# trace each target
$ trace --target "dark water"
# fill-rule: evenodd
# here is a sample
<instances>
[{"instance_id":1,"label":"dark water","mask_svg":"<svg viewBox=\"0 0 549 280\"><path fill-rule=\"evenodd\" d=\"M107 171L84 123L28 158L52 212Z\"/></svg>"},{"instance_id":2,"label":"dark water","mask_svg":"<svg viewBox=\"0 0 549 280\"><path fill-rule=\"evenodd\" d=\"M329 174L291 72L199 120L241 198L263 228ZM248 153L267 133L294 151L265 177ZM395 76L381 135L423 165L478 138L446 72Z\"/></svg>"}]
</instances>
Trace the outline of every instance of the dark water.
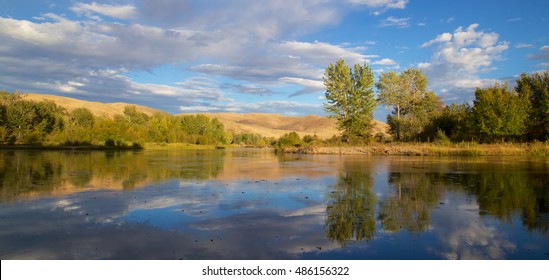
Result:
<instances>
[{"instance_id":1,"label":"dark water","mask_svg":"<svg viewBox=\"0 0 549 280\"><path fill-rule=\"evenodd\" d=\"M490 158L385 157L276 155L270 151L241 149L237 150L112 152L0 151L0 259L549 259L549 158Z\"/></svg>"}]
</instances>

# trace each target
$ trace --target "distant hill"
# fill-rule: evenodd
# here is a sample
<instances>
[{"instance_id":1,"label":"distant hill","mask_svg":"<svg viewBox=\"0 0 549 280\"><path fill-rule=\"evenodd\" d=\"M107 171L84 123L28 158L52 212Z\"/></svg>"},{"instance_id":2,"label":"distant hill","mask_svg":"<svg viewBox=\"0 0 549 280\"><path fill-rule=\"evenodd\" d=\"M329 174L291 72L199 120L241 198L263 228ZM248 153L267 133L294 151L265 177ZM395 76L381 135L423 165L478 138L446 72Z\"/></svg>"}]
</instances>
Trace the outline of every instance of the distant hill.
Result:
<instances>
[{"instance_id":1,"label":"distant hill","mask_svg":"<svg viewBox=\"0 0 549 280\"><path fill-rule=\"evenodd\" d=\"M323 139L330 138L334 135L339 135L340 133L337 129L335 120L325 117L314 115L299 117L286 116L275 114L251 113L247 114L227 113L211 113L206 115L217 118L224 124L226 129L238 132L249 132L258 133L264 136L277 138L286 133L294 131L302 136L307 135L316 135ZM387 134L388 128L387 124L378 121L374 121L374 126L371 133L374 135L380 132Z\"/></svg>"},{"instance_id":2,"label":"distant hill","mask_svg":"<svg viewBox=\"0 0 549 280\"><path fill-rule=\"evenodd\" d=\"M224 124L226 129L239 133L241 132L256 133L269 137L279 137L286 133L294 131L302 136L307 135L316 135L323 139L331 137L340 133L336 128L335 120L325 117L312 115L301 117L294 117L275 114L253 113L246 114L228 113L206 113L211 118L217 118ZM136 106L137 110L150 116L157 112L165 112L159 110L144 106L125 103L105 103L85 101L73 98L44 94L38 94L29 93L21 95L23 99L37 101L50 100L70 111L74 109L83 107L88 108L95 116L105 116L112 117L117 114L123 114L124 107L131 105ZM387 133L387 124L378 121L374 121L374 127L372 132L375 136L378 132Z\"/></svg>"},{"instance_id":3,"label":"distant hill","mask_svg":"<svg viewBox=\"0 0 549 280\"><path fill-rule=\"evenodd\" d=\"M116 103L106 103L86 101L73 98L47 94L41 94L27 93L21 95L23 99L37 101L50 100L54 102L58 105L63 107L70 111L74 109L84 107L90 110L94 115L99 116L103 116L112 117L118 114L123 114L124 107L131 105L136 106L137 110L146 114L150 116L157 112L165 112L163 111L144 106L125 103L120 102Z\"/></svg>"}]
</instances>

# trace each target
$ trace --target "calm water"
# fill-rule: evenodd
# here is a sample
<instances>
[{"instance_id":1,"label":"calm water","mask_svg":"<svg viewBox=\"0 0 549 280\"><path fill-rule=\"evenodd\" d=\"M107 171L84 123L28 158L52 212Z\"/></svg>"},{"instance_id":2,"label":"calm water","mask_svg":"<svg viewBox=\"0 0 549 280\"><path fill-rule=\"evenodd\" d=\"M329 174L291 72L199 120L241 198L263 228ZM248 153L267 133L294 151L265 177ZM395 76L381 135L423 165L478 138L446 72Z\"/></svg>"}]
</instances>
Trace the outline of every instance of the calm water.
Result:
<instances>
[{"instance_id":1,"label":"calm water","mask_svg":"<svg viewBox=\"0 0 549 280\"><path fill-rule=\"evenodd\" d=\"M0 151L0 259L549 259L549 158L496 158L362 157L358 156L292 155L276 156L272 151L242 149L206 151L78 152Z\"/></svg>"}]
</instances>

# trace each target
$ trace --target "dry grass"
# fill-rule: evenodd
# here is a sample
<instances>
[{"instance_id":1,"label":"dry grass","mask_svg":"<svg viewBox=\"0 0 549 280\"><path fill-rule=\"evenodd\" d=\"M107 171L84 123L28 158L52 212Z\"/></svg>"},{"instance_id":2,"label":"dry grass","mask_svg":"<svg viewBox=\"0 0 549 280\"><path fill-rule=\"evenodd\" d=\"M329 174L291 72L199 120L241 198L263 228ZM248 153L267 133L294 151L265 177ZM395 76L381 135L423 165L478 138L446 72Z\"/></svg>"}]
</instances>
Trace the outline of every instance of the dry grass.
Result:
<instances>
[{"instance_id":1,"label":"dry grass","mask_svg":"<svg viewBox=\"0 0 549 280\"><path fill-rule=\"evenodd\" d=\"M331 146L314 146L303 148L284 148L282 152L295 153L324 154L341 154L364 155L388 155L411 156L542 156L546 157L549 156L549 143L532 143L510 144L490 144L460 143L443 145L428 143L393 143L385 144L375 143L375 144L360 146L341 146L337 147Z\"/></svg>"},{"instance_id":2,"label":"dry grass","mask_svg":"<svg viewBox=\"0 0 549 280\"><path fill-rule=\"evenodd\" d=\"M163 112L163 111L154 109L149 107L125 103L105 103L86 101L73 98L58 96L54 95L42 94L27 93L20 96L26 100L36 101L40 101L49 100L55 102L56 104L65 108L69 111L71 111L77 108L86 108L90 110L94 115L98 116L102 116L113 117L117 114L123 114L124 107L131 105L136 106L137 110L146 114L150 116L157 112Z\"/></svg>"},{"instance_id":3,"label":"dry grass","mask_svg":"<svg viewBox=\"0 0 549 280\"><path fill-rule=\"evenodd\" d=\"M251 133L258 133L264 136L278 138L283 135L290 132L295 131L302 137L305 135L316 135L323 139L330 138L335 135L341 134L337 129L335 120L325 117L312 115L301 117L293 117L274 114L253 113L249 114L223 113L206 114L212 118L218 118L225 126L226 130L232 130L238 133L242 132ZM372 131L373 136L379 132L387 133L388 128L386 124L378 121L374 121L374 127Z\"/></svg>"}]
</instances>

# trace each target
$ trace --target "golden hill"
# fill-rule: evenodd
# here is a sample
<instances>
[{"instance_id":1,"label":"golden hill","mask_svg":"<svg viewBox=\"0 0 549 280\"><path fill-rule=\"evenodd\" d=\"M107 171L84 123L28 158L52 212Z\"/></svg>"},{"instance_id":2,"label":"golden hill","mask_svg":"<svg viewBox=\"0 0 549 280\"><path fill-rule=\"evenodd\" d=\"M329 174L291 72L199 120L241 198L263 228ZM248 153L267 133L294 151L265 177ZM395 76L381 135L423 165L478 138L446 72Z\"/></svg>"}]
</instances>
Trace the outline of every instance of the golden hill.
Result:
<instances>
[{"instance_id":1,"label":"golden hill","mask_svg":"<svg viewBox=\"0 0 549 280\"><path fill-rule=\"evenodd\" d=\"M284 134L294 131L301 136L307 135L316 135L323 139L330 138L334 135L340 135L336 127L335 120L325 117L312 115L301 117L293 117L274 114L254 113L245 114L229 113L210 113L206 114L211 118L217 118L224 124L226 129L236 132L257 133L263 136L278 138ZM38 94L29 93L21 95L23 99L37 101L50 100L70 111L74 109L83 107L89 109L95 116L105 116L112 117L117 114L123 114L124 107L130 105L134 105L138 111L142 112L150 116L157 112L164 112L149 107L125 103L105 103L85 101L73 98L44 94ZM387 124L378 121L374 121L373 136L379 132L387 133Z\"/></svg>"},{"instance_id":2,"label":"golden hill","mask_svg":"<svg viewBox=\"0 0 549 280\"><path fill-rule=\"evenodd\" d=\"M27 100L38 101L50 100L56 103L56 104L65 108L69 111L79 108L83 107L89 109L94 115L99 116L103 116L112 117L117 114L123 114L124 107L131 105L136 106L137 110L146 114L150 116L157 112L163 112L163 111L154 109L149 107L125 103L120 102L116 103L106 103L86 101L73 98L66 97L46 94L41 94L28 93L20 95L22 98Z\"/></svg>"},{"instance_id":3,"label":"golden hill","mask_svg":"<svg viewBox=\"0 0 549 280\"><path fill-rule=\"evenodd\" d=\"M207 115L213 118L218 118L225 126L226 130L232 130L236 132L247 132L258 133L264 136L277 138L285 134L293 131L297 132L300 136L309 135L316 135L323 139L330 138L334 135L338 135L341 133L337 130L335 120L326 117L311 115L300 117L293 117L274 114L252 113L247 114L227 113L212 113ZM388 129L387 124L378 121L374 121L374 126L372 130L373 136L379 132L386 134Z\"/></svg>"}]
</instances>

